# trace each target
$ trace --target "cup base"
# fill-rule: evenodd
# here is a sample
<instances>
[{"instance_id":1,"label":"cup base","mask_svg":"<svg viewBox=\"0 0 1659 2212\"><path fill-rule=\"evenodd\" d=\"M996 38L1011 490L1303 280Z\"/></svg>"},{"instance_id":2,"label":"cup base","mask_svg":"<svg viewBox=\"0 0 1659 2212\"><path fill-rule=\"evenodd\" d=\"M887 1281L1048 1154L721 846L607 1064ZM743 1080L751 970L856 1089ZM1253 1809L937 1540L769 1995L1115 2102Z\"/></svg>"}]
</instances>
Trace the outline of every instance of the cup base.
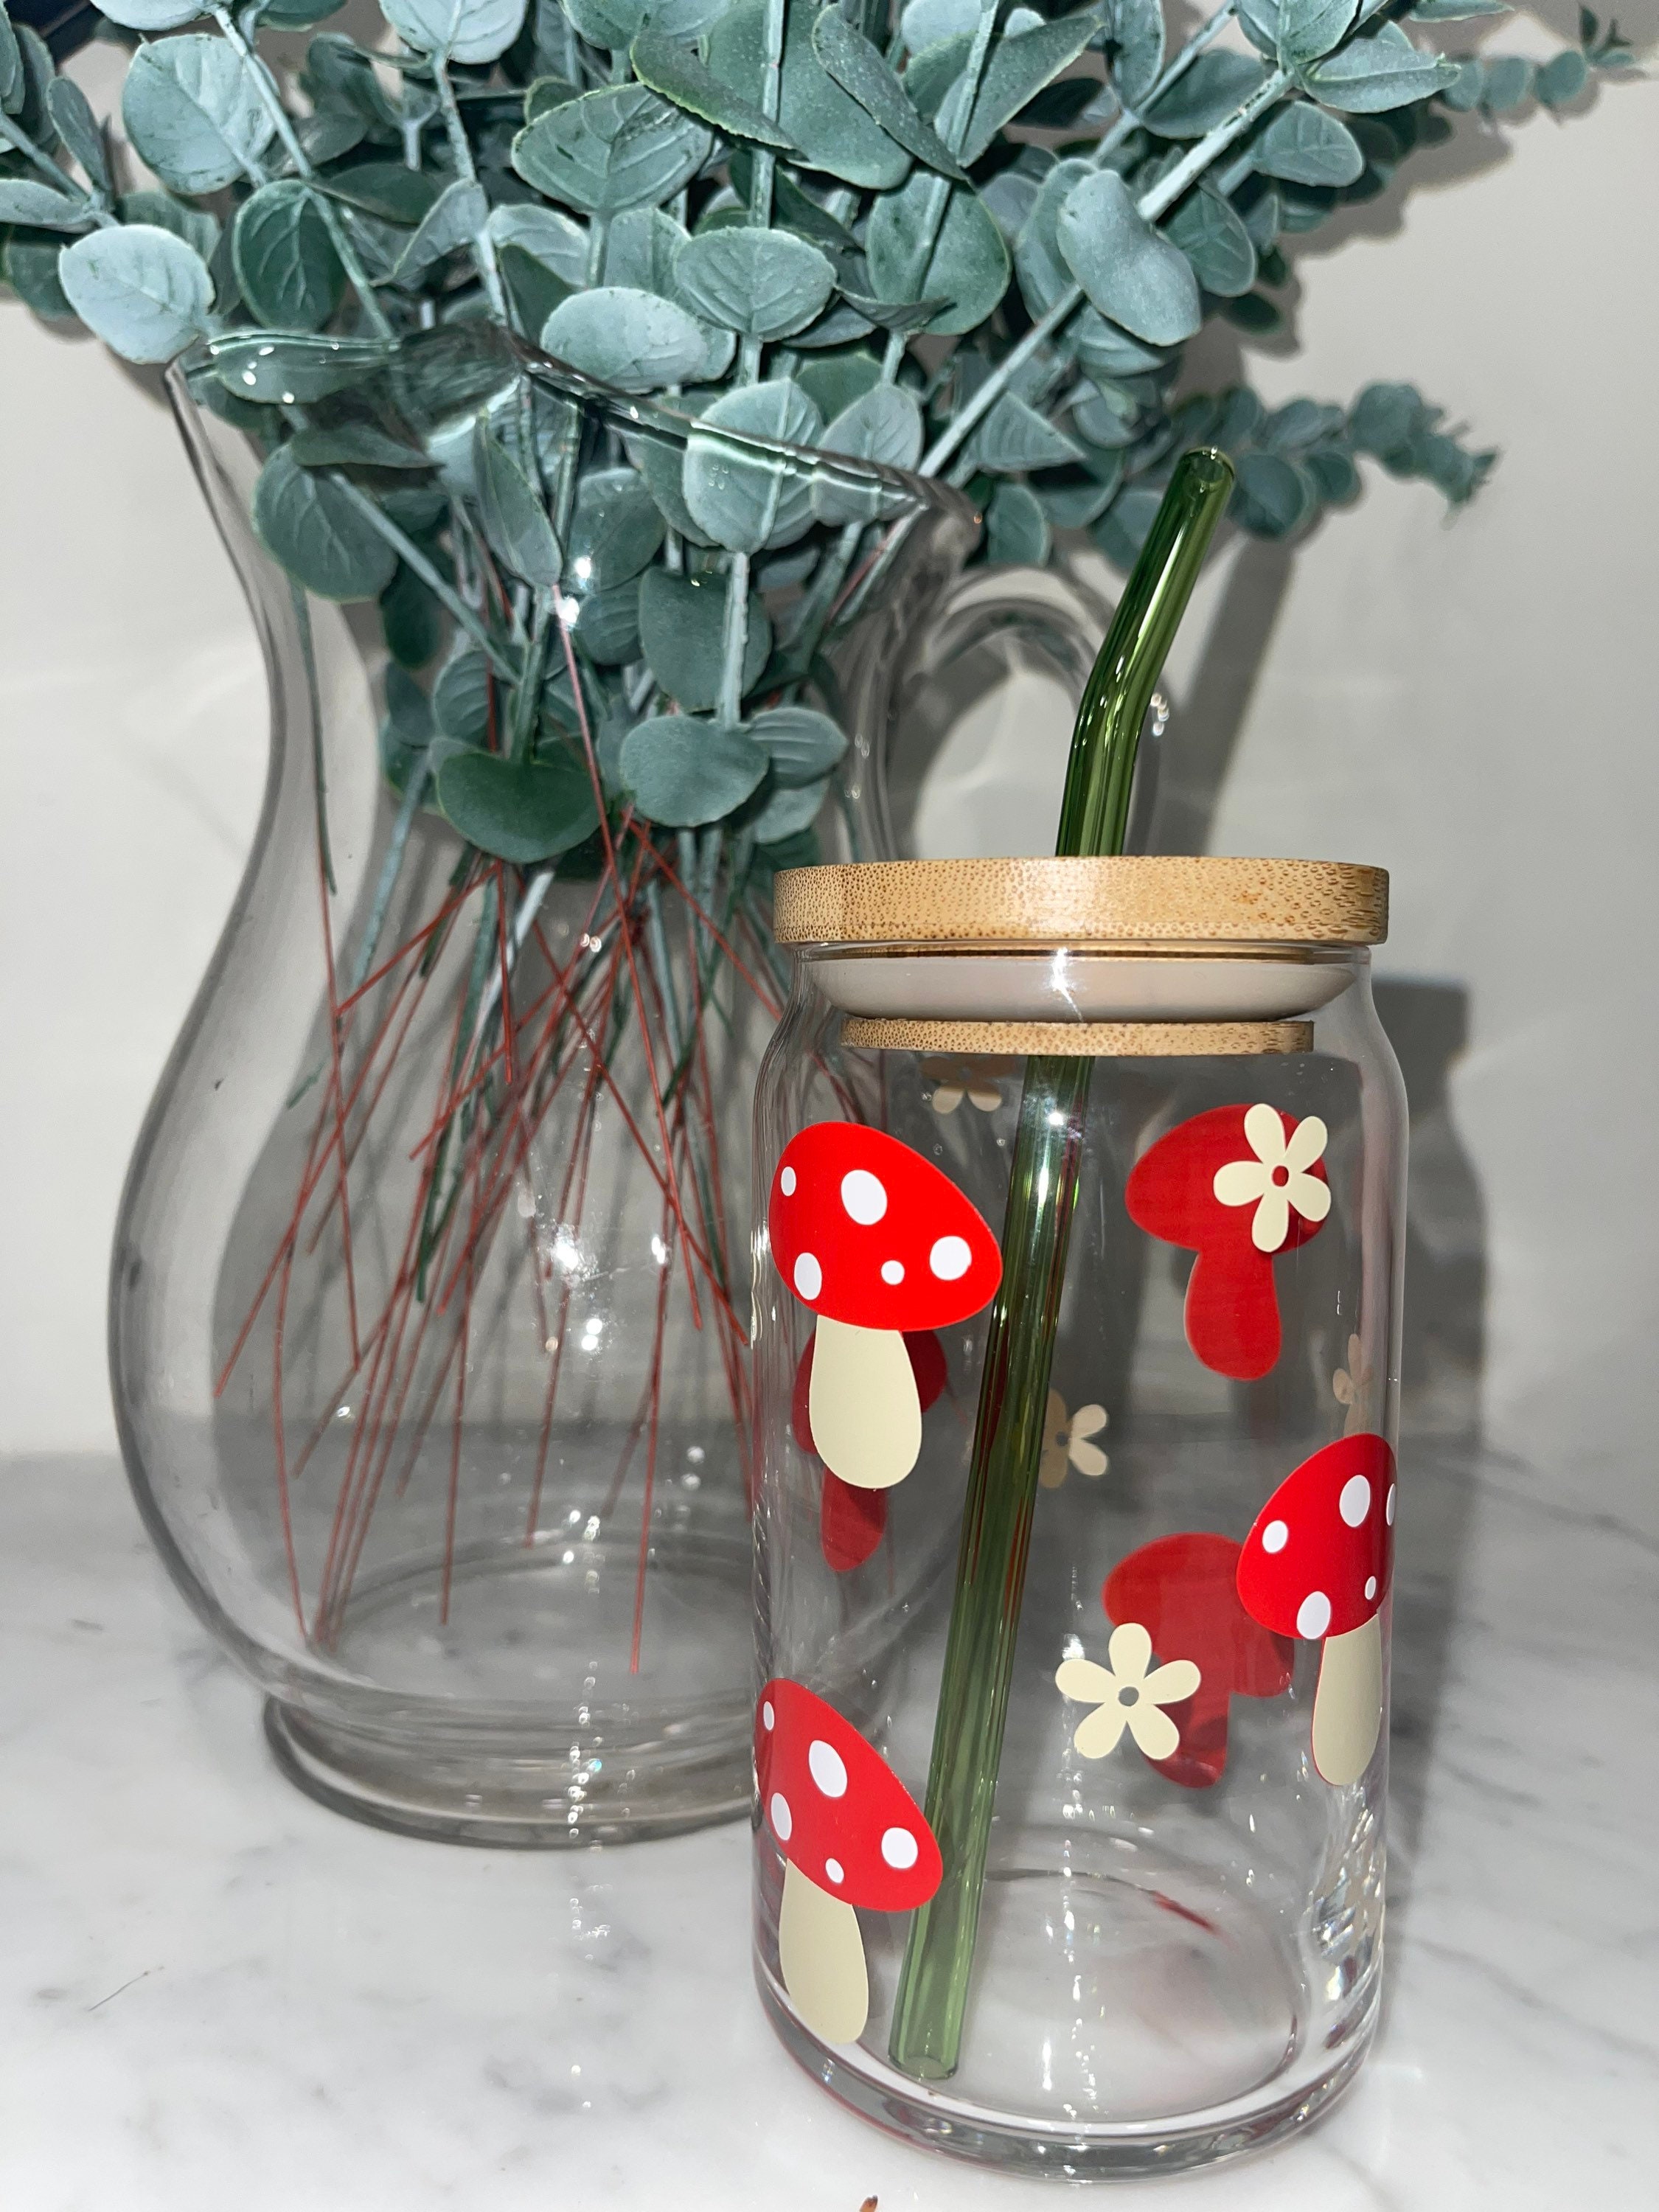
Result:
<instances>
[{"instance_id":1,"label":"cup base","mask_svg":"<svg viewBox=\"0 0 1659 2212\"><path fill-rule=\"evenodd\" d=\"M435 1841L516 1850L550 1850L650 1840L745 1816L750 1805L750 1754L746 1737L665 1775L626 1774L611 1789L585 1779L580 1800L571 1799L569 1763L544 1743L495 1749L472 1741L447 1751L331 1724L301 1709L268 1698L264 1708L264 1734L282 1772L297 1787L330 1809L383 1829Z\"/></svg>"}]
</instances>

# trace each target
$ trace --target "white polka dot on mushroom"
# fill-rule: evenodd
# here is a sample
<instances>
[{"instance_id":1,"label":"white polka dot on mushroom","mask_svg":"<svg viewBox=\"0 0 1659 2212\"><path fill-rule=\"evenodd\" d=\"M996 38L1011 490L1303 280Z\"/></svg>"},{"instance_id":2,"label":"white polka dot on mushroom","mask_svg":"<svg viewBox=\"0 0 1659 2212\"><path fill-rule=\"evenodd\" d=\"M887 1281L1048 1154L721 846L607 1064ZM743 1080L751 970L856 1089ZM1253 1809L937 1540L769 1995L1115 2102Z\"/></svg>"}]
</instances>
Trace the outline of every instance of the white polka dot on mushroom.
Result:
<instances>
[{"instance_id":1,"label":"white polka dot on mushroom","mask_svg":"<svg viewBox=\"0 0 1659 2212\"><path fill-rule=\"evenodd\" d=\"M763 1702L762 1715L764 1728L769 1732L775 1728L775 1714L773 1706L769 1699Z\"/></svg>"},{"instance_id":2,"label":"white polka dot on mushroom","mask_svg":"<svg viewBox=\"0 0 1659 2212\"><path fill-rule=\"evenodd\" d=\"M814 1739L809 1746L807 1764L813 1780L823 1795L838 1799L847 1792L848 1777L845 1764L833 1747L821 1739Z\"/></svg>"},{"instance_id":3,"label":"white polka dot on mushroom","mask_svg":"<svg viewBox=\"0 0 1659 2212\"><path fill-rule=\"evenodd\" d=\"M881 1842L881 1851L884 1861L892 1868L902 1871L915 1866L919 1856L919 1846L914 1833L902 1826L891 1826L884 1832Z\"/></svg>"},{"instance_id":4,"label":"white polka dot on mushroom","mask_svg":"<svg viewBox=\"0 0 1659 2212\"><path fill-rule=\"evenodd\" d=\"M1363 1525L1370 1511L1372 1495L1370 1482L1362 1474L1354 1474L1344 1485L1339 1497L1339 1510L1344 1522L1353 1528Z\"/></svg>"},{"instance_id":5,"label":"white polka dot on mushroom","mask_svg":"<svg viewBox=\"0 0 1659 2212\"><path fill-rule=\"evenodd\" d=\"M948 1236L935 1241L929 1254L929 1267L934 1277L945 1281L956 1281L966 1273L971 1263L971 1250L966 1241L960 1237Z\"/></svg>"},{"instance_id":6,"label":"white polka dot on mushroom","mask_svg":"<svg viewBox=\"0 0 1659 2212\"><path fill-rule=\"evenodd\" d=\"M834 1884L840 1885L844 1881L844 1869L839 1861L832 1857L827 1857L824 1863L824 1873L827 1879Z\"/></svg>"},{"instance_id":7,"label":"white polka dot on mushroom","mask_svg":"<svg viewBox=\"0 0 1659 2212\"><path fill-rule=\"evenodd\" d=\"M1262 1532L1261 1543L1263 1550L1271 1554L1275 1554L1283 1550L1288 1540L1289 1531L1286 1522L1280 1519L1275 1519L1267 1524Z\"/></svg>"},{"instance_id":8,"label":"white polka dot on mushroom","mask_svg":"<svg viewBox=\"0 0 1659 2212\"><path fill-rule=\"evenodd\" d=\"M1376 1597L1377 1588L1377 1580L1374 1575L1367 1578L1364 1587L1364 1597L1368 1602Z\"/></svg>"},{"instance_id":9,"label":"white polka dot on mushroom","mask_svg":"<svg viewBox=\"0 0 1659 2212\"><path fill-rule=\"evenodd\" d=\"M823 1289L823 1273L821 1266L816 1256L810 1252L801 1254L797 1257L793 1272L793 1287L802 1299L809 1302L817 1297Z\"/></svg>"},{"instance_id":10,"label":"white polka dot on mushroom","mask_svg":"<svg viewBox=\"0 0 1659 2212\"><path fill-rule=\"evenodd\" d=\"M781 1792L776 1792L769 1799L769 1814L772 1826L780 1841L787 1844L793 1832L793 1816L787 1800Z\"/></svg>"},{"instance_id":11,"label":"white polka dot on mushroom","mask_svg":"<svg viewBox=\"0 0 1659 2212\"><path fill-rule=\"evenodd\" d=\"M889 1200L884 1186L876 1176L866 1170L854 1170L843 1176L840 1188L841 1202L850 1218L862 1225L873 1225L885 1215Z\"/></svg>"},{"instance_id":12,"label":"white polka dot on mushroom","mask_svg":"<svg viewBox=\"0 0 1659 2212\"><path fill-rule=\"evenodd\" d=\"M880 1271L881 1279L888 1285L896 1286L903 1281L905 1272L902 1263L894 1259L883 1263Z\"/></svg>"},{"instance_id":13,"label":"white polka dot on mushroom","mask_svg":"<svg viewBox=\"0 0 1659 2212\"><path fill-rule=\"evenodd\" d=\"M1385 1508L1385 1519L1388 1525L1392 1527L1395 1520L1397 1485L1391 1484L1388 1493Z\"/></svg>"},{"instance_id":14,"label":"white polka dot on mushroom","mask_svg":"<svg viewBox=\"0 0 1659 2212\"><path fill-rule=\"evenodd\" d=\"M1296 1630L1297 1636L1309 1640L1317 1640L1324 1637L1332 1620L1332 1607L1328 1596L1322 1591L1315 1590L1304 1598L1297 1613Z\"/></svg>"},{"instance_id":15,"label":"white polka dot on mushroom","mask_svg":"<svg viewBox=\"0 0 1659 2212\"><path fill-rule=\"evenodd\" d=\"M797 1187L796 1171L793 1167L784 1166L780 1174L780 1188L783 1195L787 1196L793 1195Z\"/></svg>"}]
</instances>

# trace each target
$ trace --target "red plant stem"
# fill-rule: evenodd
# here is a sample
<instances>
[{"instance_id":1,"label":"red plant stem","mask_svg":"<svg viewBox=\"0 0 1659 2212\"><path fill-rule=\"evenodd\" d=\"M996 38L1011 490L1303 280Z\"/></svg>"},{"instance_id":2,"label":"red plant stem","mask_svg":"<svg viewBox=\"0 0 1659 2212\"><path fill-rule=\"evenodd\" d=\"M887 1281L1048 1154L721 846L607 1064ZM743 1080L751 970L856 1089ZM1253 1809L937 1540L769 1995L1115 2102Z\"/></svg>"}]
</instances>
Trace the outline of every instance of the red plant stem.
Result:
<instances>
[{"instance_id":1,"label":"red plant stem","mask_svg":"<svg viewBox=\"0 0 1659 2212\"><path fill-rule=\"evenodd\" d=\"M340 1004L343 1015L351 1011L359 1000L368 994L395 967L419 949L440 929L472 894L477 884L471 880L452 894L433 920L398 946L376 969L363 980Z\"/></svg>"},{"instance_id":2,"label":"red plant stem","mask_svg":"<svg viewBox=\"0 0 1659 2212\"><path fill-rule=\"evenodd\" d=\"M319 787L317 795L318 830L316 859L329 1012L329 1038L331 1061L331 1089L335 1105L335 1147L338 1165L337 1188L340 1204L342 1243L350 1341L354 1359L361 1358L347 1181L348 1167L344 1136L344 1095L341 1068L341 1020L334 955L326 856L322 843L323 797Z\"/></svg>"},{"instance_id":3,"label":"red plant stem","mask_svg":"<svg viewBox=\"0 0 1659 2212\"><path fill-rule=\"evenodd\" d=\"M624 901L621 894L621 877L609 823L605 799L577 665L568 631L556 597L554 605L595 801L607 870L616 885L624 952L629 971L650 1087L662 1146L670 1202L680 1228L684 1226L648 1020L634 953L631 912L641 869L635 869L635 884ZM683 1254L695 1325L700 1326L700 1307L690 1250Z\"/></svg>"},{"instance_id":4,"label":"red plant stem","mask_svg":"<svg viewBox=\"0 0 1659 2212\"><path fill-rule=\"evenodd\" d=\"M660 1233L665 1249L660 1266L654 1339L650 1379L650 1406L647 1425L647 1457L629 1661L629 1674L638 1674L641 1645L646 1580L649 1559L651 1527L659 1433L667 1299L672 1274L672 1256L666 1248L673 1235L673 1224L665 1202Z\"/></svg>"},{"instance_id":5,"label":"red plant stem","mask_svg":"<svg viewBox=\"0 0 1659 2212\"><path fill-rule=\"evenodd\" d=\"M506 917L506 887L504 870L499 861L495 867L497 935L500 985L500 997L506 1079L510 1087L514 1079L514 1042L509 962Z\"/></svg>"},{"instance_id":6,"label":"red plant stem","mask_svg":"<svg viewBox=\"0 0 1659 2212\"><path fill-rule=\"evenodd\" d=\"M656 848L635 825L635 834L652 854L659 867L698 921L723 952L737 975L748 986L772 1019L780 1019L782 1009L771 992L748 968L732 945L693 893L685 885L662 849Z\"/></svg>"}]
</instances>

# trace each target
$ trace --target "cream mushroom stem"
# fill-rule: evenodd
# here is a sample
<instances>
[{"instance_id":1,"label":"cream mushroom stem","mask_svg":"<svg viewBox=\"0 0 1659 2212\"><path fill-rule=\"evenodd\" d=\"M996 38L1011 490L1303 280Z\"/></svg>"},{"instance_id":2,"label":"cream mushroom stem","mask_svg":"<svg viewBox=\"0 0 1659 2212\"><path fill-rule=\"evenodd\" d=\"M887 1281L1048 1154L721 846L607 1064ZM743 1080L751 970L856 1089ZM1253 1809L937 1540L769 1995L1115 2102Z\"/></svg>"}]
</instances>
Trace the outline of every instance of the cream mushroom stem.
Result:
<instances>
[{"instance_id":1,"label":"cream mushroom stem","mask_svg":"<svg viewBox=\"0 0 1659 2212\"><path fill-rule=\"evenodd\" d=\"M780 1966L784 1986L803 2025L826 2044L847 2045L857 2042L866 2024L869 2000L867 1971L860 1928L853 1905L823 1890L792 1862L786 1862L778 1932Z\"/></svg>"},{"instance_id":2,"label":"cream mushroom stem","mask_svg":"<svg viewBox=\"0 0 1659 2212\"><path fill-rule=\"evenodd\" d=\"M1324 1639L1312 1722L1312 1751L1316 1769L1325 1782L1338 1787L1358 1782L1369 1766L1380 1732L1382 1711L1382 1669L1380 1615L1374 1614L1357 1630Z\"/></svg>"},{"instance_id":3,"label":"cream mushroom stem","mask_svg":"<svg viewBox=\"0 0 1659 2212\"><path fill-rule=\"evenodd\" d=\"M873 1329L818 1316L809 1388L809 1416L814 1447L827 1467L849 1486L883 1490L901 1482L915 1467L921 1444L921 1410L908 1351L900 1331Z\"/></svg>"}]
</instances>

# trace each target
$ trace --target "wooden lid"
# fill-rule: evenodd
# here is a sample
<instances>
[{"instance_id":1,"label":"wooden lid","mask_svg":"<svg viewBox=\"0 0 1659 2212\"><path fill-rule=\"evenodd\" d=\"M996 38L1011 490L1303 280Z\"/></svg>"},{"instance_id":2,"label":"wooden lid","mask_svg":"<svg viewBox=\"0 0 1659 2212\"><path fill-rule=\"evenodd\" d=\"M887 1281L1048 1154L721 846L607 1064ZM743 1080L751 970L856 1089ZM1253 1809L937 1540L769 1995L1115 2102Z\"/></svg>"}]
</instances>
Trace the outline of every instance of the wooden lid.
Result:
<instances>
[{"instance_id":1,"label":"wooden lid","mask_svg":"<svg viewBox=\"0 0 1659 2212\"><path fill-rule=\"evenodd\" d=\"M774 885L774 930L780 945L887 945L1216 941L1368 946L1382 942L1388 931L1387 871L1358 864L1294 860L1171 856L1125 856L1111 858L992 858L823 866L783 872Z\"/></svg>"},{"instance_id":2,"label":"wooden lid","mask_svg":"<svg viewBox=\"0 0 1659 2212\"><path fill-rule=\"evenodd\" d=\"M852 1016L842 1023L842 1042L852 1047L968 1057L1039 1054L1047 1056L1116 1058L1248 1056L1305 1053L1312 1048L1313 1024L1304 1021L1208 1022L1014 1022L936 1021Z\"/></svg>"}]
</instances>

